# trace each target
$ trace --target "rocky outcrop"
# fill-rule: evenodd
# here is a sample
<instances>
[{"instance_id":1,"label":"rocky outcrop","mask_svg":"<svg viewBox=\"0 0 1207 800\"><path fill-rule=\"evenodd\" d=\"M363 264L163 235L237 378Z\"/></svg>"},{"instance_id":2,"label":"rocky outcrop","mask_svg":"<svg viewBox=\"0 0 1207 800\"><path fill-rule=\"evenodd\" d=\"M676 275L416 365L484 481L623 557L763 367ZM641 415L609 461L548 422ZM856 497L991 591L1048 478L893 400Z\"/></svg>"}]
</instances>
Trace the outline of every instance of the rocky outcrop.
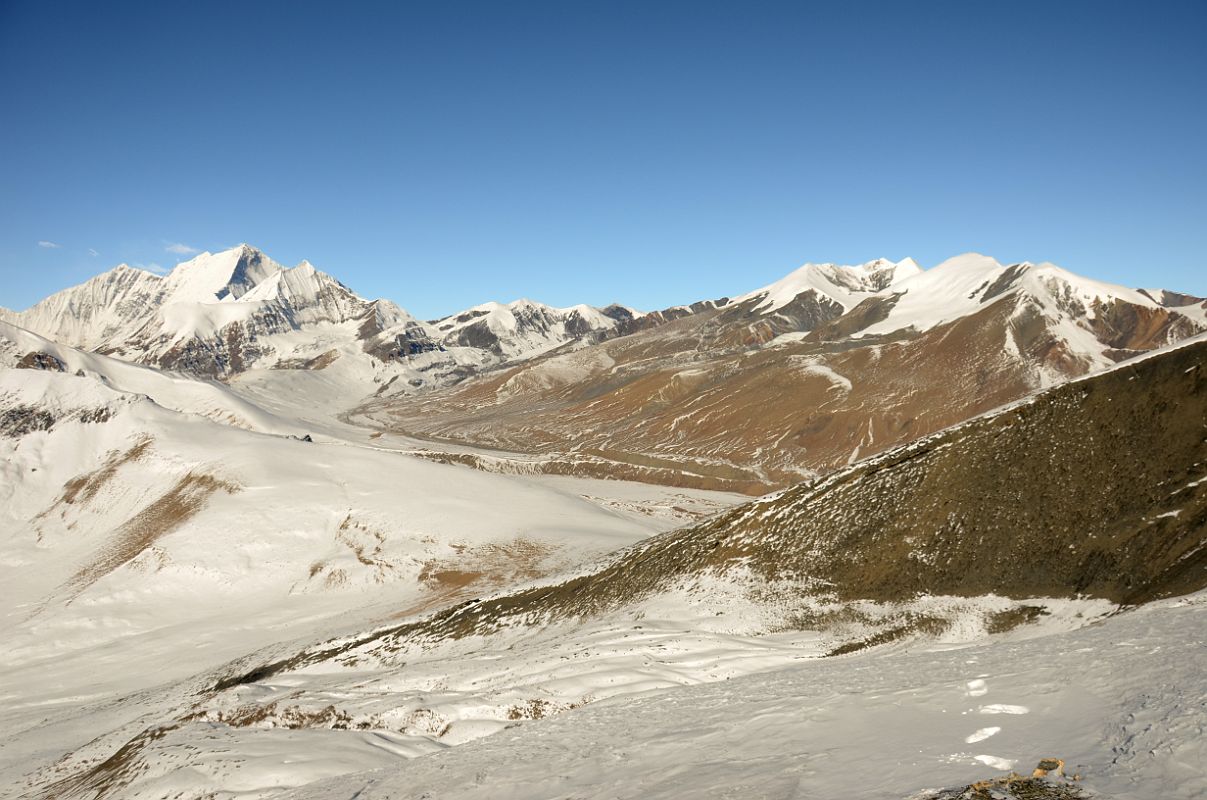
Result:
<instances>
[{"instance_id":1,"label":"rocky outcrop","mask_svg":"<svg viewBox=\"0 0 1207 800\"><path fill-rule=\"evenodd\" d=\"M60 372L66 372L66 367L62 361L51 354L34 351L23 355L14 365L16 369L30 369Z\"/></svg>"},{"instance_id":2,"label":"rocky outcrop","mask_svg":"<svg viewBox=\"0 0 1207 800\"><path fill-rule=\"evenodd\" d=\"M1007 775L983 780L959 788L925 792L912 795L906 800L1090 800L1096 796L1080 785L1081 775L1066 776L1064 772L1065 761L1055 758L1046 758L1040 760L1029 777L1012 772Z\"/></svg>"}]
</instances>

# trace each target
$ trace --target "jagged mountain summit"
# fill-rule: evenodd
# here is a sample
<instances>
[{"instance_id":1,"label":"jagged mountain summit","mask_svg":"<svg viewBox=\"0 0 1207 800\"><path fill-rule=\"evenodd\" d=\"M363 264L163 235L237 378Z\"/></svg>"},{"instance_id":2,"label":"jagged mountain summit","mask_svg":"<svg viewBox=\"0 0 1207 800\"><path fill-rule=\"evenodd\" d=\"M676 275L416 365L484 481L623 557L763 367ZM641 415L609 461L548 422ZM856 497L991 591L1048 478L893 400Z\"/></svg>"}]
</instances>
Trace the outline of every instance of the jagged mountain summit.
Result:
<instances>
[{"instance_id":1,"label":"jagged mountain summit","mask_svg":"<svg viewBox=\"0 0 1207 800\"><path fill-rule=\"evenodd\" d=\"M490 302L430 323L439 333L441 341L449 344L488 350L508 360L533 356L571 341L599 334L616 333L627 319L639 318L641 314L625 307L612 307L602 310L583 304L560 310L525 298L506 304Z\"/></svg>"},{"instance_id":2,"label":"jagged mountain summit","mask_svg":"<svg viewBox=\"0 0 1207 800\"><path fill-rule=\"evenodd\" d=\"M1003 264L976 254L957 257L925 272L910 258L895 263L882 258L861 265L807 264L768 286L737 296L645 313L624 306L555 308L529 300L479 305L441 319L421 323L390 300L367 300L306 261L288 269L251 246L243 245L217 253L203 253L161 276L123 265L56 294L23 312L0 310L0 318L63 344L163 368L222 378L259 368L318 369L345 355L366 354L376 377L406 372L412 386L439 387L485 369L534 358L550 352L650 330L684 317L715 312L702 343L715 348L761 345L781 335L811 333L830 341L900 332L921 332L979 311L1007 294L1021 299L1013 318L1021 329L1046 311L1050 320L1068 322L1054 353L1043 354L1044 362L1079 361L1056 369L1074 373L1190 334L1207 326L1207 309L1201 299L1163 290L1136 291L1084 279L1048 264Z\"/></svg>"},{"instance_id":3,"label":"jagged mountain summit","mask_svg":"<svg viewBox=\"0 0 1207 800\"><path fill-rule=\"evenodd\" d=\"M455 357L423 358L423 354L441 350L424 325L388 300L364 300L336 279L305 262L287 269L253 248L243 245L216 254L204 253L179 265L164 277L122 265L79 286L62 291L24 312L0 314L5 320L56 341L130 361L201 376L226 378L254 368L314 368L346 356L380 364L404 356L414 371L433 367L433 361L455 361Z\"/></svg>"},{"instance_id":4,"label":"jagged mountain summit","mask_svg":"<svg viewBox=\"0 0 1207 800\"><path fill-rule=\"evenodd\" d=\"M734 302L739 304L748 300L758 300L755 310L764 313L777 312L811 292L819 304L831 305L836 304L845 312L867 297L923 272L922 268L911 257L895 263L883 258L855 266L846 266L829 263L821 264L806 264L772 284L736 298Z\"/></svg>"},{"instance_id":5,"label":"jagged mountain summit","mask_svg":"<svg viewBox=\"0 0 1207 800\"><path fill-rule=\"evenodd\" d=\"M433 323L420 322L391 301L363 299L339 281L305 261L288 269L246 244L217 253L203 253L160 276L124 265L54 295L23 312L0 311L0 318L64 344L154 366L203 376L227 378L255 368L318 369L341 357L365 355L369 370L395 377L402 371L409 379L426 372L429 382L462 377L464 370L533 355L591 335L617 329L618 320L586 305L560 310L531 301L479 306ZM640 316L625 308L622 318Z\"/></svg>"}]
</instances>

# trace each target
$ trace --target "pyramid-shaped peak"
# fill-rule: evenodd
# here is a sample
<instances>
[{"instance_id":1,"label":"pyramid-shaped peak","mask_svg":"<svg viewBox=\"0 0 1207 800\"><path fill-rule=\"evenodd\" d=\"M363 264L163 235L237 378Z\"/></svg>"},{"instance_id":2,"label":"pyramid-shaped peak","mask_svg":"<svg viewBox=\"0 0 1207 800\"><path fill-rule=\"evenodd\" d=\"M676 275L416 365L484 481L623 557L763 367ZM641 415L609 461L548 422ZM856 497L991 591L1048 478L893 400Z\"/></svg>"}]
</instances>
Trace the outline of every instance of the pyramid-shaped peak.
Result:
<instances>
[{"instance_id":1,"label":"pyramid-shaped peak","mask_svg":"<svg viewBox=\"0 0 1207 800\"><path fill-rule=\"evenodd\" d=\"M269 258L261 251L245 243L216 253L205 252L177 265L168 276L169 287L169 302L198 302L205 303L237 299L256 285L283 269L281 265Z\"/></svg>"}]
</instances>

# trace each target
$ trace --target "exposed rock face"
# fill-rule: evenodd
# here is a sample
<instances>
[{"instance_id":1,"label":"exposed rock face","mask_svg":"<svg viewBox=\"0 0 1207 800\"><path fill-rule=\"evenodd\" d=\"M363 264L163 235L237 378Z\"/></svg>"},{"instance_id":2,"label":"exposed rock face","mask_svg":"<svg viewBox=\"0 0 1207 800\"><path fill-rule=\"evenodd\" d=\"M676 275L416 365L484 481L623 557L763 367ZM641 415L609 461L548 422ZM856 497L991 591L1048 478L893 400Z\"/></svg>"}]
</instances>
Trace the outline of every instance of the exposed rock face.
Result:
<instances>
[{"instance_id":1,"label":"exposed rock face","mask_svg":"<svg viewBox=\"0 0 1207 800\"><path fill-rule=\"evenodd\" d=\"M962 788L913 795L907 800L1091 800L1098 795L1089 793L1078 784L1067 780L1036 775L1025 777L1013 774L1008 776L988 779L974 783Z\"/></svg>"},{"instance_id":2,"label":"exposed rock face","mask_svg":"<svg viewBox=\"0 0 1207 800\"><path fill-rule=\"evenodd\" d=\"M1186 308L1196 306L1202 308L1207 305L1207 299L1172 291L1160 289L1145 290L1140 291L1161 305L1168 308Z\"/></svg>"},{"instance_id":3,"label":"exposed rock face","mask_svg":"<svg viewBox=\"0 0 1207 800\"><path fill-rule=\"evenodd\" d=\"M19 404L9 406L0 410L0 437L19 438L35 431L44 431L49 430L54 426L56 419L49 411L32 406Z\"/></svg>"},{"instance_id":4,"label":"exposed rock face","mask_svg":"<svg viewBox=\"0 0 1207 800\"><path fill-rule=\"evenodd\" d=\"M15 368L20 369L31 369L64 372L66 368L62 361L50 354L35 351L28 353L15 363Z\"/></svg>"}]
</instances>

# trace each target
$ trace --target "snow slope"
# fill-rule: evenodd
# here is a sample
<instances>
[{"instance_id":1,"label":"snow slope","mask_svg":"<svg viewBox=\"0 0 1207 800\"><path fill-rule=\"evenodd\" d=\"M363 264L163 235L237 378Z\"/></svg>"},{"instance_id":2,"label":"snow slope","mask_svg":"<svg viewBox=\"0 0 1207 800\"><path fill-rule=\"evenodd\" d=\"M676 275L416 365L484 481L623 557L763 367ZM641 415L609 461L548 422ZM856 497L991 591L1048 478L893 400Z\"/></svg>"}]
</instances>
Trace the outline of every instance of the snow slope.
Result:
<instances>
[{"instance_id":1,"label":"snow slope","mask_svg":"<svg viewBox=\"0 0 1207 800\"><path fill-rule=\"evenodd\" d=\"M302 646L284 641L163 688L142 704L147 713L74 750L70 758L30 779L50 795L81 796L101 782L127 797L201 797L235 791L258 796L376 764L412 780L451 746L466 747L475 778L443 772L454 786L473 791L483 770L472 754L491 733L512 742L514 724L549 718L603 720L613 731L585 728L594 747L625 754L634 729L616 720L643 715L650 696L704 725L704 742L687 733L683 746L710 752L700 780L760 791L825 794L842 775L850 796L902 796L1057 756L1107 787L1135 779L1139 796L1193 797L1198 788L1175 751L1145 763L1145 747L1171 748L1203 721L1201 668L1188 691L1152 689L1169 657L1180 664L1202 658L1193 619L1149 618L1123 635L1144 634L1143 660L1113 659L1093 637L1128 618L1115 603L1157 600L1149 607L1182 614L1168 595L1202 588L1203 442L1185 433L1200 425L1202 341L1045 393L850 468L836 476L759 500L546 579L424 616L420 608ZM737 724L721 706L745 708L783 739L835 754L790 781L770 763L726 742ZM498 783L509 791L575 795L600 774L587 758L583 773L568 765L546 784L519 785L519 774L504 767ZM605 783L603 793L673 795L684 783L659 783L651 760L631 783ZM403 785L370 777L342 780L339 791L406 792ZM877 766L864 783L849 773L858 758ZM1054 682L1072 675L1092 687L1089 695ZM652 751L677 738L656 725ZM1140 761L1117 771L1120 754ZM566 729L532 731L537 741ZM1131 724L1148 713L1160 724ZM650 695L679 686L685 694ZM909 736L920 724L933 734Z\"/></svg>"},{"instance_id":2,"label":"snow slope","mask_svg":"<svg viewBox=\"0 0 1207 800\"><path fill-rule=\"evenodd\" d=\"M0 367L10 368L27 353L45 353L57 359L69 374L86 376L113 391L147 397L165 408L188 414L195 414L217 422L256 431L280 434L300 434L304 432L296 423L272 414L236 394L223 384L170 373L54 343L36 334L0 321Z\"/></svg>"},{"instance_id":3,"label":"snow slope","mask_svg":"<svg viewBox=\"0 0 1207 800\"><path fill-rule=\"evenodd\" d=\"M5 699L0 773L9 785L36 763L47 763L147 709L120 699L166 681L176 681L278 642L326 636L349 625L364 626L562 569L667 527L664 521L619 515L575 492L423 461L384 450L251 432L167 409L143 395L109 387L94 374L5 369L0 371L0 580L4 588L0 693ZM106 358L63 350L64 361L108 367ZM122 364L125 373L138 376L144 368Z\"/></svg>"}]
</instances>

